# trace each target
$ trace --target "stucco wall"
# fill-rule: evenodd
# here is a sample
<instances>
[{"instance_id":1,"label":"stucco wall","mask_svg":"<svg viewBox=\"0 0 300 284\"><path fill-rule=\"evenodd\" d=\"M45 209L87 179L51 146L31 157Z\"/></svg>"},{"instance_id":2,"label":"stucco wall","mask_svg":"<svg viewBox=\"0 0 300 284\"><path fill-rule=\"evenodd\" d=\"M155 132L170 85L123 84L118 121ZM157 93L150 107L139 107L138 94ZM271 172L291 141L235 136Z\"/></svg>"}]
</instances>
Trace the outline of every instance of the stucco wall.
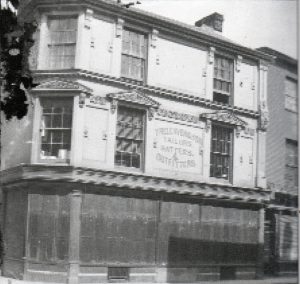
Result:
<instances>
[{"instance_id":1,"label":"stucco wall","mask_svg":"<svg viewBox=\"0 0 300 284\"><path fill-rule=\"evenodd\" d=\"M277 190L284 190L284 178L285 156L285 147L286 139L298 140L298 123L297 114L289 111L285 109L285 80L287 75L292 78L296 78L296 75L286 69L281 68L272 64L269 68L268 81L268 104L270 119L270 121L267 133L267 146L268 144L266 155L266 171L267 181L271 187Z\"/></svg>"}]
</instances>

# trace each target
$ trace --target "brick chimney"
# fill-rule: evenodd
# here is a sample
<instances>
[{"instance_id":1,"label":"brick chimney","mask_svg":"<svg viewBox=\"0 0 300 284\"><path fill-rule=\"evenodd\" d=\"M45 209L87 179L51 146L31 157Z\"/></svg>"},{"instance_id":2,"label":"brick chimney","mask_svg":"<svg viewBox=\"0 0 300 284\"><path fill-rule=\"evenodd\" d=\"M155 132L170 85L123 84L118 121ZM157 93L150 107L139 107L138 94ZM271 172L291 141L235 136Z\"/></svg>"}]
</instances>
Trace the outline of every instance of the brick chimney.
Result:
<instances>
[{"instance_id":1,"label":"brick chimney","mask_svg":"<svg viewBox=\"0 0 300 284\"><path fill-rule=\"evenodd\" d=\"M216 31L221 32L222 32L222 28L224 19L223 15L220 14L215 12L215 13L212 14L202 19L195 22L195 26L200 27L205 27L203 26L209 27Z\"/></svg>"}]
</instances>

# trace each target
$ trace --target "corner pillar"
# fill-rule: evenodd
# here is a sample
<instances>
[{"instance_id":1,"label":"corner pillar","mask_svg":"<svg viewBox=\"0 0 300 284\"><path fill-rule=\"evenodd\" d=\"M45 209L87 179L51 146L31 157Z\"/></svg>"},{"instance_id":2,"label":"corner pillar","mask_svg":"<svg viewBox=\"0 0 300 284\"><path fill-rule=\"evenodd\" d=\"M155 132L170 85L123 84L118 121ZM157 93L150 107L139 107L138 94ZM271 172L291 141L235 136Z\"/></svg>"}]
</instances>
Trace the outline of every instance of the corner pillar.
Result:
<instances>
[{"instance_id":1,"label":"corner pillar","mask_svg":"<svg viewBox=\"0 0 300 284\"><path fill-rule=\"evenodd\" d=\"M263 207L259 209L258 224L258 244L257 261L256 278L258 279L262 279L264 275L264 236L265 216L265 208Z\"/></svg>"},{"instance_id":2,"label":"corner pillar","mask_svg":"<svg viewBox=\"0 0 300 284\"><path fill-rule=\"evenodd\" d=\"M73 190L70 195L70 224L69 247L69 267L67 283L72 284L79 284L80 257L80 231L81 223L80 219L81 207L82 196L81 191L77 190Z\"/></svg>"}]
</instances>

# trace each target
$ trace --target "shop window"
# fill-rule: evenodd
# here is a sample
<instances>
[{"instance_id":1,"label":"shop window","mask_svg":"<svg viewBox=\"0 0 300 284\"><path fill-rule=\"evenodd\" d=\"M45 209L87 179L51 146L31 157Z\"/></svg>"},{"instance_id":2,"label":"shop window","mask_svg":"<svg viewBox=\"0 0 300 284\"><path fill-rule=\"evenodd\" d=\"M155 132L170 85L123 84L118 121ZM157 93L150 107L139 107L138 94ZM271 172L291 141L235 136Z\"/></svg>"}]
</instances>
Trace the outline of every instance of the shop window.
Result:
<instances>
[{"instance_id":1,"label":"shop window","mask_svg":"<svg viewBox=\"0 0 300 284\"><path fill-rule=\"evenodd\" d=\"M48 62L47 67L50 69L63 69L74 68L75 60L76 39L77 35L77 17L65 17L49 17L48 22L49 39L48 42Z\"/></svg>"},{"instance_id":2,"label":"shop window","mask_svg":"<svg viewBox=\"0 0 300 284\"><path fill-rule=\"evenodd\" d=\"M233 132L232 128L217 125L213 125L212 128L211 146L210 165L210 177L220 178L224 179L229 180L232 172L232 142Z\"/></svg>"},{"instance_id":3,"label":"shop window","mask_svg":"<svg viewBox=\"0 0 300 284\"><path fill-rule=\"evenodd\" d=\"M115 165L120 166L135 168L141 169L143 161L144 141L144 125L145 113L144 111L120 106L118 109L117 119L116 140Z\"/></svg>"},{"instance_id":4,"label":"shop window","mask_svg":"<svg viewBox=\"0 0 300 284\"><path fill-rule=\"evenodd\" d=\"M286 142L285 163L285 190L288 192L293 192L297 193L298 181L298 145L296 141L291 140L287 139Z\"/></svg>"},{"instance_id":5,"label":"shop window","mask_svg":"<svg viewBox=\"0 0 300 284\"><path fill-rule=\"evenodd\" d=\"M147 46L147 39L145 35L140 33L135 32L130 30L125 29L123 30L122 45L122 52L121 75L123 77L130 78L141 81L145 81L145 77Z\"/></svg>"},{"instance_id":6,"label":"shop window","mask_svg":"<svg viewBox=\"0 0 300 284\"><path fill-rule=\"evenodd\" d=\"M67 195L33 193L28 196L30 206L29 208L28 238L27 242L28 246L28 258L35 261L48 262L64 261L68 260L69 237L70 219L70 201Z\"/></svg>"},{"instance_id":7,"label":"shop window","mask_svg":"<svg viewBox=\"0 0 300 284\"><path fill-rule=\"evenodd\" d=\"M285 107L286 109L294 112L298 112L298 101L297 96L298 98L297 90L298 86L297 85L297 81L287 78L286 77L285 84Z\"/></svg>"},{"instance_id":8,"label":"shop window","mask_svg":"<svg viewBox=\"0 0 300 284\"><path fill-rule=\"evenodd\" d=\"M42 116L41 121L40 136L40 159L44 161L62 162L66 162L69 160L71 147L72 113L73 98L42 98L41 101Z\"/></svg>"},{"instance_id":9,"label":"shop window","mask_svg":"<svg viewBox=\"0 0 300 284\"><path fill-rule=\"evenodd\" d=\"M224 104L232 104L233 86L233 60L217 55L215 55L214 62L214 67L213 90L213 100Z\"/></svg>"}]
</instances>

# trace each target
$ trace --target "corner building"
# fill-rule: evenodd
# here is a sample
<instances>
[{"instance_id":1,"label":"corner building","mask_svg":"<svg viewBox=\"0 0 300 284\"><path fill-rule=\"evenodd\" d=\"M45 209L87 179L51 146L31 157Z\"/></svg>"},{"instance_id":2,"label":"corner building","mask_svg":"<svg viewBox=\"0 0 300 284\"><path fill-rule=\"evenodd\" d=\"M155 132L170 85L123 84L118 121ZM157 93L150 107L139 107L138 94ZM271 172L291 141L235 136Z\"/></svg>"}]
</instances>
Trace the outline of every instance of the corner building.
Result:
<instances>
[{"instance_id":1,"label":"corner building","mask_svg":"<svg viewBox=\"0 0 300 284\"><path fill-rule=\"evenodd\" d=\"M113 1L53 1L22 1L19 17L24 20L34 16L39 25L32 53L31 66L38 86L30 92L32 102L28 115L20 121L10 121L2 125L2 168L1 175L4 198L3 228L6 248L2 275L34 281L80 283L117 281L192 282L223 279L250 279L262 277L263 268L264 222L265 209L271 194L266 188L265 167L266 129L268 121L267 98L267 65L271 57L261 52L238 45L221 35L223 17L216 13L197 22L195 27L133 8L128 9Z\"/></svg>"}]
</instances>

